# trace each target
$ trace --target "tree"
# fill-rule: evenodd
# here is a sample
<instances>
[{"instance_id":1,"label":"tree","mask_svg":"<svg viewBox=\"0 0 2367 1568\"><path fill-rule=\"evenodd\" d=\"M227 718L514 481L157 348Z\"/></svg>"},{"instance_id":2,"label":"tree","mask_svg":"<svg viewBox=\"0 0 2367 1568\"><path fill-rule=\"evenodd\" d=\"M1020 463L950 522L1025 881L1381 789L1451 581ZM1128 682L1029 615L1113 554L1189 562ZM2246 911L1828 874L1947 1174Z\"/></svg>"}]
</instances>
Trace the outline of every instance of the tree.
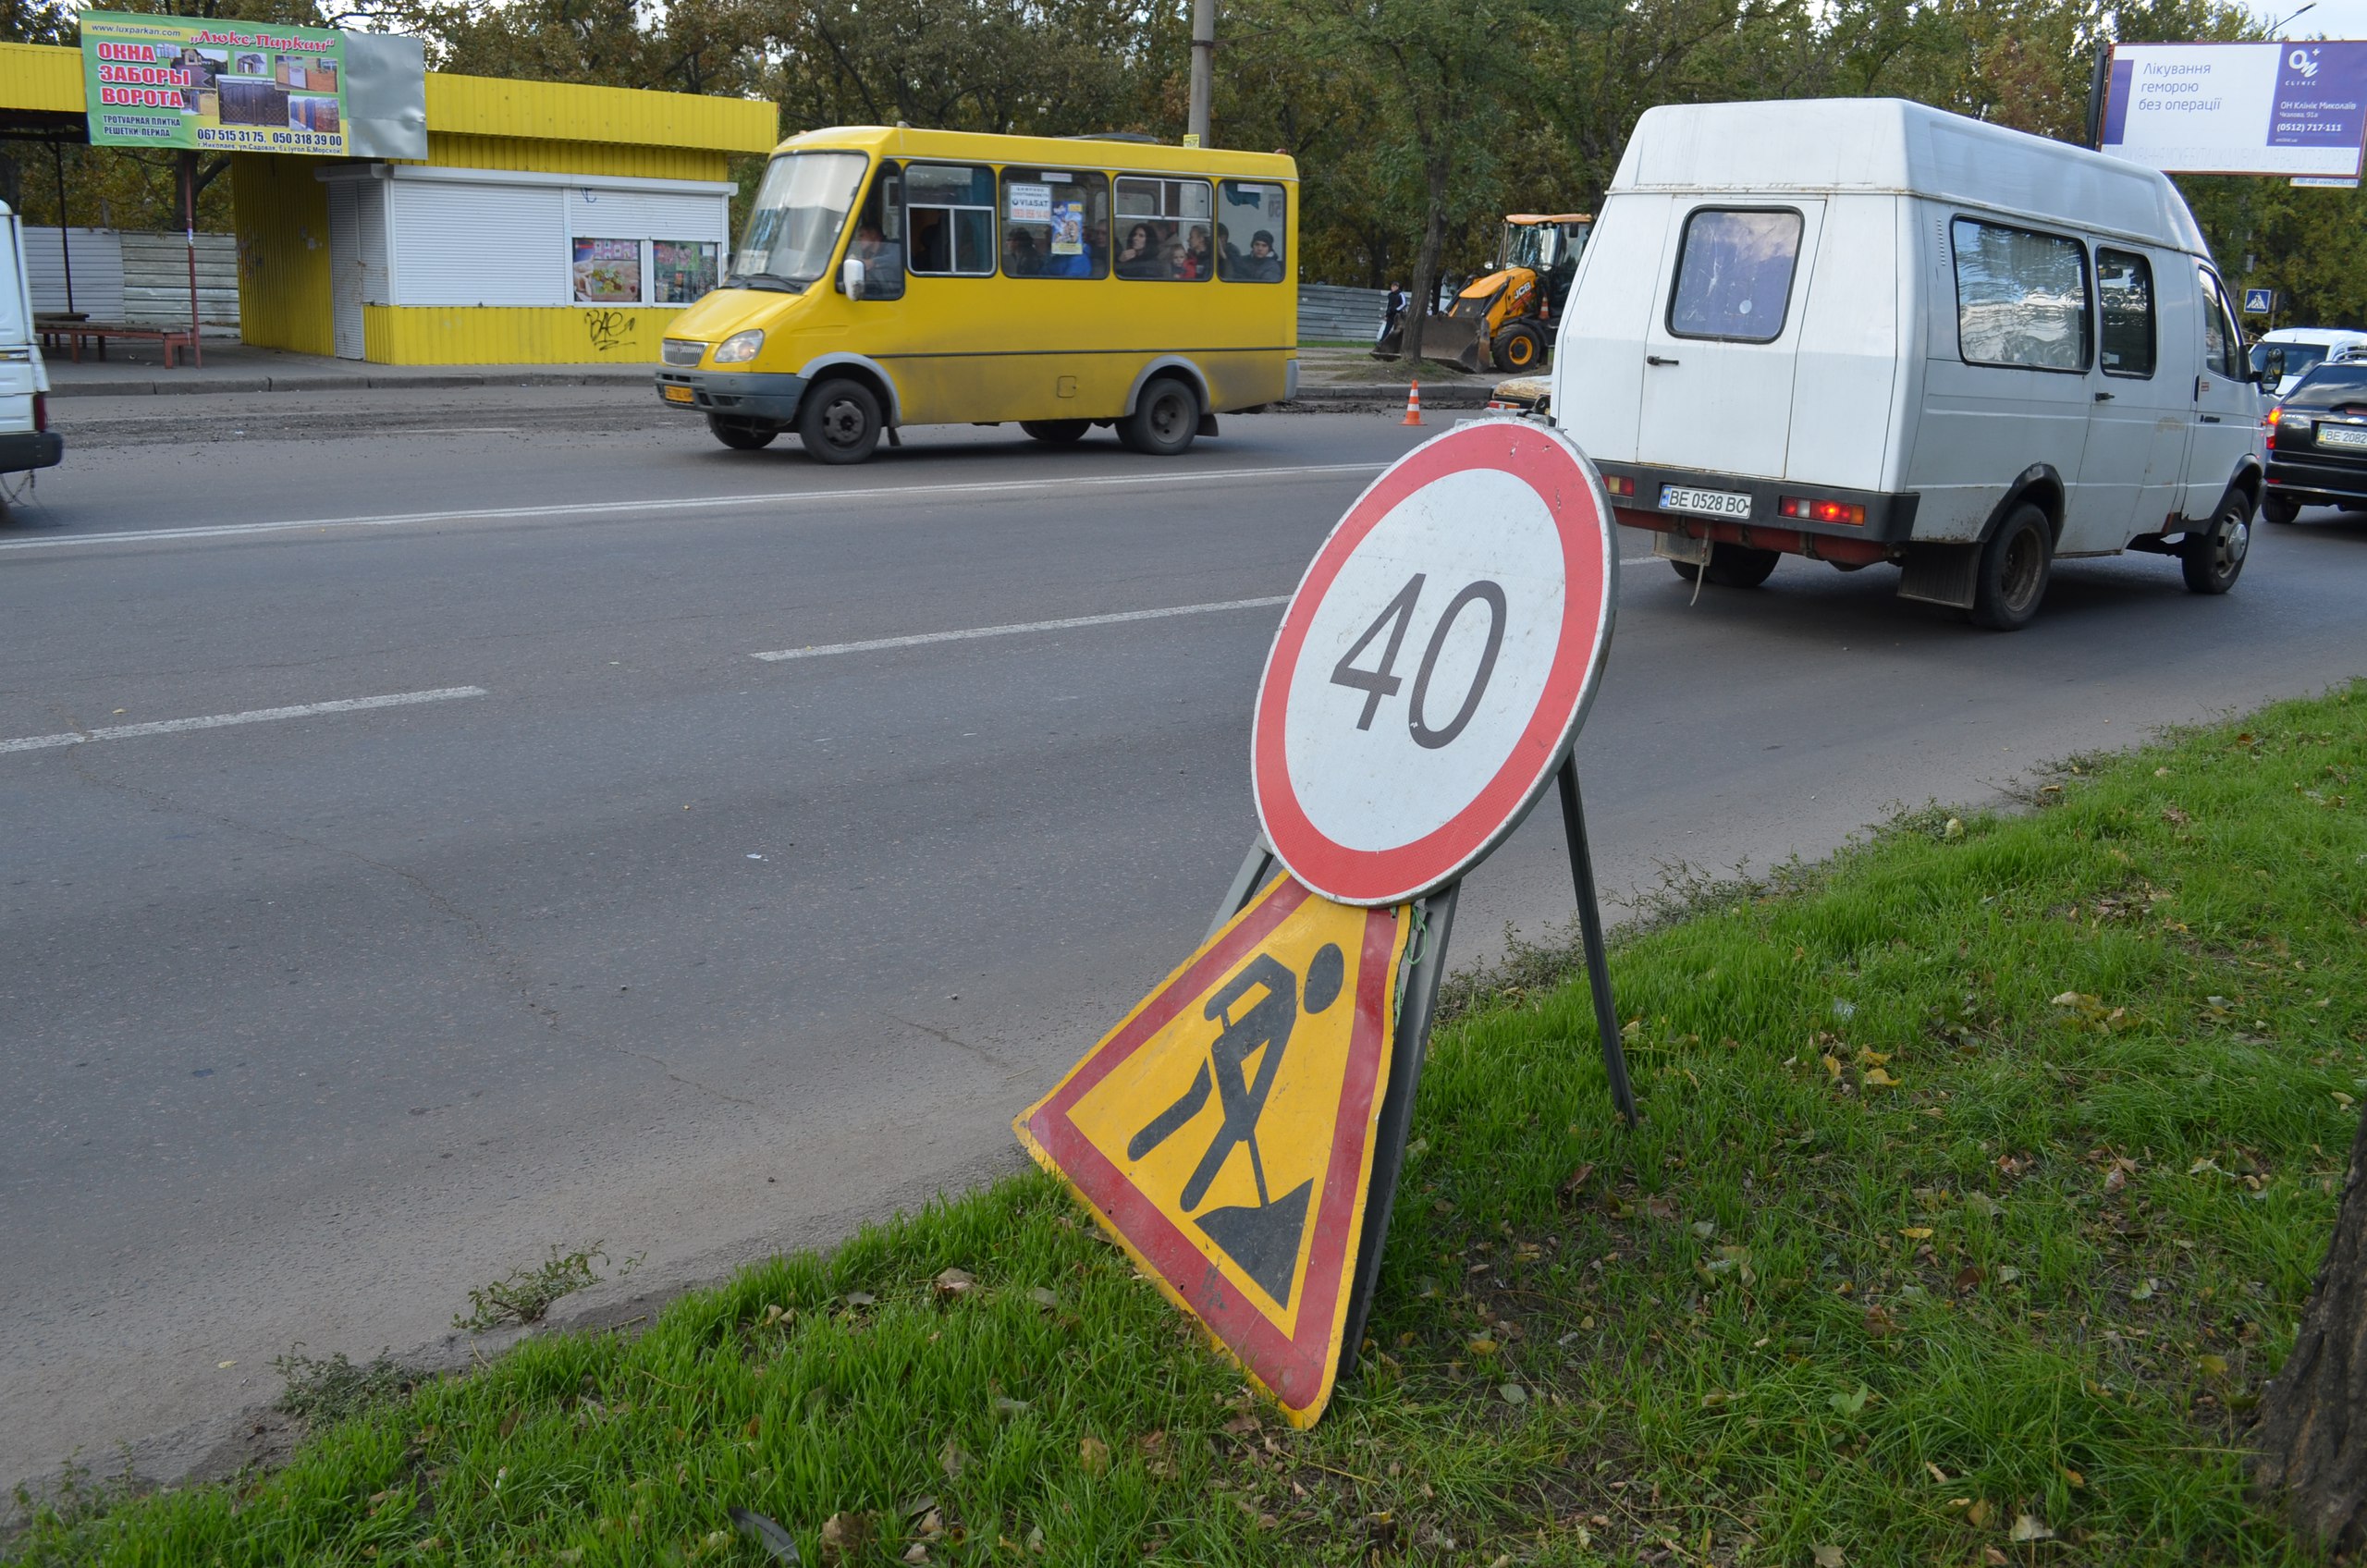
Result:
<instances>
[{"instance_id":1,"label":"tree","mask_svg":"<svg viewBox=\"0 0 2367 1568\"><path fill-rule=\"evenodd\" d=\"M2303 1539L2346 1558L2367 1547L2367 1117L2362 1117L2350 1151L2348 1174L2332 1241L2304 1310L2293 1351L2263 1392L2253 1470L2256 1486L2282 1507L2290 1527Z\"/></svg>"}]
</instances>

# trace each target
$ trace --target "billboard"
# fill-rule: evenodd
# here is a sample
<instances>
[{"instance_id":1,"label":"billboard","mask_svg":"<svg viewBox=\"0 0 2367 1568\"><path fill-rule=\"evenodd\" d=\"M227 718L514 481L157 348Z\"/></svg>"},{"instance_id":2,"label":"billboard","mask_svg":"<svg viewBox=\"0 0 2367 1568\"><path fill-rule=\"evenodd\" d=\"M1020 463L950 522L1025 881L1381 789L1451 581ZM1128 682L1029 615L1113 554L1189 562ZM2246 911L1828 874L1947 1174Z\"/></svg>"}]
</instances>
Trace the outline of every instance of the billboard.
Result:
<instances>
[{"instance_id":1,"label":"billboard","mask_svg":"<svg viewBox=\"0 0 2367 1568\"><path fill-rule=\"evenodd\" d=\"M2360 172L2362 133L2367 133L2367 41L2282 42L2233 43L2117 44L2113 51L2099 143L2103 152L2163 171L2356 178Z\"/></svg>"},{"instance_id":2,"label":"billboard","mask_svg":"<svg viewBox=\"0 0 2367 1568\"><path fill-rule=\"evenodd\" d=\"M347 155L345 34L334 31L216 19L85 11L80 18L89 136L94 145Z\"/></svg>"}]
</instances>

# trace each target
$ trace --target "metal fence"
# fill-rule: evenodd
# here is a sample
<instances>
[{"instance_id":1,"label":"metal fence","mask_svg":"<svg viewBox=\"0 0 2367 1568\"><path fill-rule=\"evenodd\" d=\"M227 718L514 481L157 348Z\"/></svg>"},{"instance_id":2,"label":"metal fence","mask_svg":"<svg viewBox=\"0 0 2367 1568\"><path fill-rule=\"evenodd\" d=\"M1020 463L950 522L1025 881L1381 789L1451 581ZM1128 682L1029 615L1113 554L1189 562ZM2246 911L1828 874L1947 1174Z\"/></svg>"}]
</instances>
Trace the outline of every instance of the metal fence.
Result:
<instances>
[{"instance_id":1,"label":"metal fence","mask_svg":"<svg viewBox=\"0 0 2367 1568\"><path fill-rule=\"evenodd\" d=\"M1302 342L1329 339L1369 345L1379 336L1385 311L1386 290L1314 284L1300 286L1298 336Z\"/></svg>"},{"instance_id":2,"label":"metal fence","mask_svg":"<svg viewBox=\"0 0 2367 1568\"><path fill-rule=\"evenodd\" d=\"M72 275L72 309L95 323L171 326L186 325L190 312L189 252L184 234L73 228L62 239L56 227L25 227L28 282L36 312L59 312L68 310L66 266L70 257ZM232 235L200 234L196 237L198 310L204 327L236 329L239 323L236 242Z\"/></svg>"}]
</instances>

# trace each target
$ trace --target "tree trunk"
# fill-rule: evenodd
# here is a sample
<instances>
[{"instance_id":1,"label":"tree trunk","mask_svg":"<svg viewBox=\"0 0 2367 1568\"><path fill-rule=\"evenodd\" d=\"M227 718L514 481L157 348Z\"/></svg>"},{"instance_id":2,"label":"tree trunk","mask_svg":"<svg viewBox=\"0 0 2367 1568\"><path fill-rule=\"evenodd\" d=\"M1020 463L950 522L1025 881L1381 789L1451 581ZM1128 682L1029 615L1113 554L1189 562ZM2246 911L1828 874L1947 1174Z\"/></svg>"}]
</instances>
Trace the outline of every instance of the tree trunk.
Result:
<instances>
[{"instance_id":1,"label":"tree trunk","mask_svg":"<svg viewBox=\"0 0 2367 1568\"><path fill-rule=\"evenodd\" d=\"M1426 225L1415 268L1415 276L1406 312L1403 340L1404 359L1417 374L1422 356L1426 325L1436 298L1438 263L1442 247L1446 213L1446 167L1442 162L1433 164L1429 172Z\"/></svg>"},{"instance_id":2,"label":"tree trunk","mask_svg":"<svg viewBox=\"0 0 2367 1568\"><path fill-rule=\"evenodd\" d=\"M2367 1546L2367 1115L2362 1117L2351 1148L2343 1195L2329 1248L2305 1307L2293 1351L2263 1394L2251 1468L2256 1488L2281 1509L2295 1534L2330 1552L2349 1555Z\"/></svg>"}]
</instances>

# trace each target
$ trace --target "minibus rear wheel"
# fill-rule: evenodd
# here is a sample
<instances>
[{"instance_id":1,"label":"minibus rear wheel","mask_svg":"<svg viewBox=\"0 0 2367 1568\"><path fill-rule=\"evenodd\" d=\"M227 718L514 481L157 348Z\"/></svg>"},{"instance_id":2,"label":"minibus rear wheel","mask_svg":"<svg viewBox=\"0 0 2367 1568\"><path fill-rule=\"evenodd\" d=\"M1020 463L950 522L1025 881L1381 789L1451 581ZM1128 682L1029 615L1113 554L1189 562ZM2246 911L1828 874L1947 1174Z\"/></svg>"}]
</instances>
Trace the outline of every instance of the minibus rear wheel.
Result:
<instances>
[{"instance_id":1,"label":"minibus rear wheel","mask_svg":"<svg viewBox=\"0 0 2367 1568\"><path fill-rule=\"evenodd\" d=\"M1073 445L1084 438L1091 429L1091 422L1084 419L1022 421L1019 424L1023 432L1038 442L1058 446Z\"/></svg>"},{"instance_id":2,"label":"minibus rear wheel","mask_svg":"<svg viewBox=\"0 0 2367 1568\"><path fill-rule=\"evenodd\" d=\"M798 410L797 431L807 454L821 462L837 465L857 463L870 458L883 432L879 401L868 387L851 378L835 378L820 382L807 390Z\"/></svg>"},{"instance_id":3,"label":"minibus rear wheel","mask_svg":"<svg viewBox=\"0 0 2367 1568\"><path fill-rule=\"evenodd\" d=\"M1173 377L1159 377L1143 388L1134 410L1118 423L1121 441L1133 451L1147 455L1168 457L1179 456L1189 449L1197 431L1200 414L1196 397L1187 386Z\"/></svg>"},{"instance_id":4,"label":"minibus rear wheel","mask_svg":"<svg viewBox=\"0 0 2367 1568\"><path fill-rule=\"evenodd\" d=\"M2025 502L2010 514L1983 548L1979 563L1970 619L1977 626L2008 631L2025 626L2034 616L2045 594L2051 574L2052 530L2045 513L2036 505Z\"/></svg>"},{"instance_id":5,"label":"minibus rear wheel","mask_svg":"<svg viewBox=\"0 0 2367 1568\"><path fill-rule=\"evenodd\" d=\"M708 422L712 435L722 444L734 450L754 450L763 448L774 441L779 433L779 427L708 414Z\"/></svg>"}]
</instances>

